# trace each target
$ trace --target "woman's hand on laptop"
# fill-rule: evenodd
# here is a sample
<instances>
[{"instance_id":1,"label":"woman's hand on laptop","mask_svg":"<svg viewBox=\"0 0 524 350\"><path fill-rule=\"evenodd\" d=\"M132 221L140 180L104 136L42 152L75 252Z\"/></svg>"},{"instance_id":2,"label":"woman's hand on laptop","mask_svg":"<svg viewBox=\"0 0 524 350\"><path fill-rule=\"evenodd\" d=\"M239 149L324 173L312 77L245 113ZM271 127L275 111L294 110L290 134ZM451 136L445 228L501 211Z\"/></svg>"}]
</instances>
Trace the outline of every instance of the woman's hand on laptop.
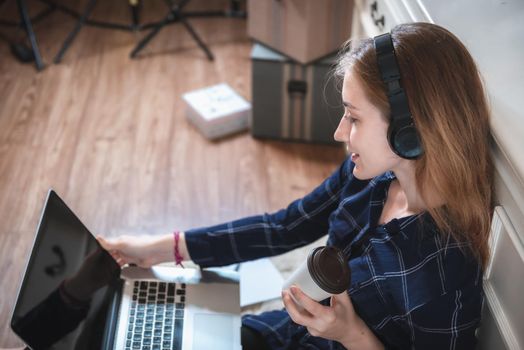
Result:
<instances>
[{"instance_id":1,"label":"woman's hand on laptop","mask_svg":"<svg viewBox=\"0 0 524 350\"><path fill-rule=\"evenodd\" d=\"M174 261L174 239L173 234L168 234L164 235L145 235L139 236L125 235L114 238L104 238L101 236L97 236L98 241L104 249L106 249L121 267L127 264L134 264L141 267L148 268L154 265L165 262L170 262ZM190 260L190 258L185 241L184 233L180 233L179 250L184 260Z\"/></svg>"}]
</instances>

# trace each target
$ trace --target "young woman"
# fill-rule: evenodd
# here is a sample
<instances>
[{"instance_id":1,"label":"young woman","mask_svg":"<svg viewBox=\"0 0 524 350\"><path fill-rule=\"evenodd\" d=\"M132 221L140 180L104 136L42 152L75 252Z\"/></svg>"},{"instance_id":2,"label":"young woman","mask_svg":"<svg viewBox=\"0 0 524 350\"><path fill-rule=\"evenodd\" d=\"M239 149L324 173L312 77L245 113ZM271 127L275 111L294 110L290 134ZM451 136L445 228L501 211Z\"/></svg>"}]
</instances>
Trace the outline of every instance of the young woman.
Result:
<instances>
[{"instance_id":1,"label":"young woman","mask_svg":"<svg viewBox=\"0 0 524 350\"><path fill-rule=\"evenodd\" d=\"M339 247L349 258L351 285L347 292L318 303L293 287L282 294L286 309L243 317L243 341L246 348L295 349L299 348L318 349L473 349L476 343L475 330L479 325L482 300L482 273L488 259L488 238L493 206L493 170L489 147L489 112L480 76L472 57L458 39L443 27L425 23L397 25L385 39L395 50L384 50L378 39L363 40L341 54L335 74L343 78L342 99L346 110L335 133L335 139L345 144L351 156L313 192L276 213L250 217L211 227L190 230L176 235L177 260L190 258L202 267L218 266L280 254L311 242L328 233L327 244ZM121 265L134 263L144 267L173 259L173 233L159 237L122 237L111 240L99 239ZM396 58L400 79L391 66L391 55ZM299 309L290 296L291 292L305 308ZM403 93L407 99L404 106L397 97Z\"/></svg>"}]
</instances>

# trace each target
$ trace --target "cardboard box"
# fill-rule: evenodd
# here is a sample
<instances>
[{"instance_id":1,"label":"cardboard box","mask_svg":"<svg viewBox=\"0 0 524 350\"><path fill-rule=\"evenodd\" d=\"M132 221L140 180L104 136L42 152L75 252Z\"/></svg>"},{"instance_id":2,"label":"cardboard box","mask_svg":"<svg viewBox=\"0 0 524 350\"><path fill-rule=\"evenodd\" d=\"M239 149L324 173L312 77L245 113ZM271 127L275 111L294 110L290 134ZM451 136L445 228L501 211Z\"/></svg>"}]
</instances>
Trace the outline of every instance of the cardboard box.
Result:
<instances>
[{"instance_id":1,"label":"cardboard box","mask_svg":"<svg viewBox=\"0 0 524 350\"><path fill-rule=\"evenodd\" d=\"M302 65L260 44L255 44L251 53L252 63L252 118L250 123L252 135L256 137L325 143L335 143L333 136L339 121L344 111L341 99L341 94L334 78L329 78L330 71L333 67L335 55L308 65Z\"/></svg>"},{"instance_id":2,"label":"cardboard box","mask_svg":"<svg viewBox=\"0 0 524 350\"><path fill-rule=\"evenodd\" d=\"M215 139L247 129L251 111L251 104L239 95L227 84L219 84L214 86L209 87L189 92L182 96L187 105L186 114L187 119L192 123L209 139Z\"/></svg>"},{"instance_id":3,"label":"cardboard box","mask_svg":"<svg viewBox=\"0 0 524 350\"><path fill-rule=\"evenodd\" d=\"M303 64L309 63L338 50L343 43L350 38L353 6L353 0L248 0L248 35L257 41Z\"/></svg>"}]
</instances>

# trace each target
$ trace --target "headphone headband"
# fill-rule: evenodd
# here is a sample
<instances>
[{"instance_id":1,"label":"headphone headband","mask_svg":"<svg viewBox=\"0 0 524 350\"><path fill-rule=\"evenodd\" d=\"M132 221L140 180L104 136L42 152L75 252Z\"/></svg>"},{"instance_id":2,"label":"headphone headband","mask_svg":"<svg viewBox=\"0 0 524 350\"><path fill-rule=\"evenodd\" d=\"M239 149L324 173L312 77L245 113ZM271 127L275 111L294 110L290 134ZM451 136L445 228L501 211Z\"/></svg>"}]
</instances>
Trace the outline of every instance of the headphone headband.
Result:
<instances>
[{"instance_id":1,"label":"headphone headband","mask_svg":"<svg viewBox=\"0 0 524 350\"><path fill-rule=\"evenodd\" d=\"M411 159L417 158L423 153L418 134L414 125L406 94L402 87L400 73L390 32L374 37L374 43L379 71L382 79L387 89L387 95L390 108L390 124L388 132L388 140L393 151L402 158Z\"/></svg>"}]
</instances>

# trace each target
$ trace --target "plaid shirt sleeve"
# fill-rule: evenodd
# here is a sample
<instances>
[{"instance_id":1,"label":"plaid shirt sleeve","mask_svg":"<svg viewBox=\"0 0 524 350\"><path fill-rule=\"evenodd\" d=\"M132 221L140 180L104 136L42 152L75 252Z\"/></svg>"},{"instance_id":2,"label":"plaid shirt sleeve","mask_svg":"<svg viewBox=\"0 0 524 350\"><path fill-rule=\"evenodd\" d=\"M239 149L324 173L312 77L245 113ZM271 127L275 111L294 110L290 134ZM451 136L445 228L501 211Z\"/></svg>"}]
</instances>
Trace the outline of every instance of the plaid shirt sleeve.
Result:
<instances>
[{"instance_id":1,"label":"plaid shirt sleeve","mask_svg":"<svg viewBox=\"0 0 524 350\"><path fill-rule=\"evenodd\" d=\"M314 241L327 233L329 226L329 217L339 204L342 189L346 182L350 180L349 160L347 160L328 178L319 186L303 198L293 201L289 206L274 213L248 217L219 225L186 231L186 241L190 255L194 262L203 267L214 266L222 266L244 261L281 254Z\"/></svg>"}]
</instances>

